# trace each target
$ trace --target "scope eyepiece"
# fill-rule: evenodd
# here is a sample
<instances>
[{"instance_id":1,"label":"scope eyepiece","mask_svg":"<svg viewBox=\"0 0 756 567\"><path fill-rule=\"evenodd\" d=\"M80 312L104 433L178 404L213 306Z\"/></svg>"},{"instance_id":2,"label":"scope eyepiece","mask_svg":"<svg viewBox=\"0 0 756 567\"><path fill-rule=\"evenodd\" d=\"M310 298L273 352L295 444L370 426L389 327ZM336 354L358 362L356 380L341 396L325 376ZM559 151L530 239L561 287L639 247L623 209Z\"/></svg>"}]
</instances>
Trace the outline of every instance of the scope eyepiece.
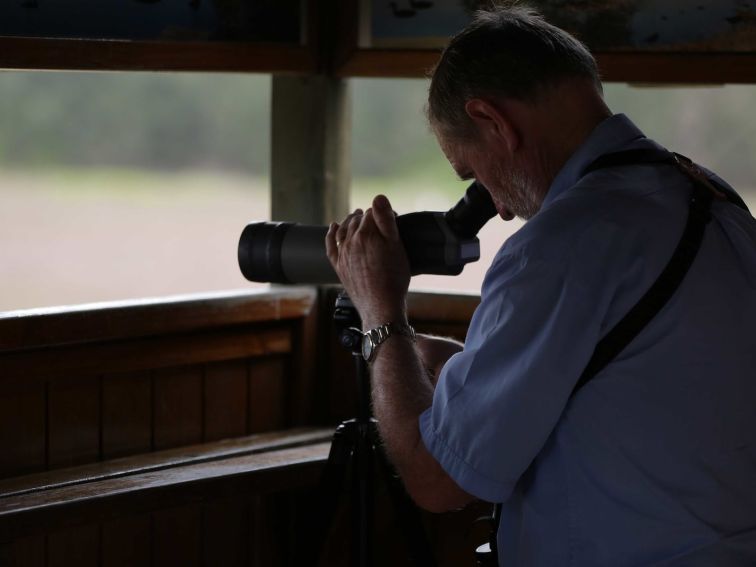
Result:
<instances>
[{"instance_id":1,"label":"scope eyepiece","mask_svg":"<svg viewBox=\"0 0 756 567\"><path fill-rule=\"evenodd\" d=\"M478 182L474 182L467 189L462 199L444 214L450 227L458 236L468 238L475 237L482 227L493 217L498 213L487 189Z\"/></svg>"}]
</instances>

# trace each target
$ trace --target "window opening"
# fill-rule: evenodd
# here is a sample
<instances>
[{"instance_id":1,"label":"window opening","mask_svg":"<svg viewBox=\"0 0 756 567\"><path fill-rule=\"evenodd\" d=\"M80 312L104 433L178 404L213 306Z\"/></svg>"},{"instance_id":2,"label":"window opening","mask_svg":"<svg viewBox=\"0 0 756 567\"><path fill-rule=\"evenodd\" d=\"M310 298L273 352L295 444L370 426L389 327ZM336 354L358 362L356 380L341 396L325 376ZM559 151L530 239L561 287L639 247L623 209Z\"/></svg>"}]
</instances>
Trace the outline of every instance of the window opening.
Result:
<instances>
[{"instance_id":1,"label":"window opening","mask_svg":"<svg viewBox=\"0 0 756 567\"><path fill-rule=\"evenodd\" d=\"M353 184L351 199L352 208L368 206L373 195L384 192L399 213L421 210L446 210L460 198L469 182L458 181L427 126L423 111L427 93L427 81L419 79L354 79ZM642 88L620 84L606 84L605 98L612 111L625 113L650 137L674 151L687 155L716 172L739 191L752 210L756 210L756 162L750 157L756 154L756 115L752 111L756 85L672 88L666 87ZM480 232L481 260L468 265L460 276L419 276L412 279L411 289L430 289L478 293L486 270L502 243L524 224L518 220L506 222L494 217Z\"/></svg>"},{"instance_id":2,"label":"window opening","mask_svg":"<svg viewBox=\"0 0 756 567\"><path fill-rule=\"evenodd\" d=\"M241 229L251 220L269 220L269 148L270 80L269 76L201 74L0 72L0 311L254 287L241 276L236 262L236 246Z\"/></svg>"}]
</instances>

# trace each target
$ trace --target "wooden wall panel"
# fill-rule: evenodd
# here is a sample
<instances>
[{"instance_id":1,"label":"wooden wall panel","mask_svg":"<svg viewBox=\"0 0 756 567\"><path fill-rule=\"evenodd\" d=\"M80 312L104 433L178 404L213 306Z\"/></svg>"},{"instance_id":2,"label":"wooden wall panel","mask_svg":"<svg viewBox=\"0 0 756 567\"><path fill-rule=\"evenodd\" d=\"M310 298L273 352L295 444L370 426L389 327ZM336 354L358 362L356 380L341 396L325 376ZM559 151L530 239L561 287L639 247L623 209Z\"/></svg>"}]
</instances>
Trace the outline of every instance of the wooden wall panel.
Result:
<instances>
[{"instance_id":1,"label":"wooden wall panel","mask_svg":"<svg viewBox=\"0 0 756 567\"><path fill-rule=\"evenodd\" d=\"M0 566L5 567L46 567L46 540L45 536L35 536L17 540L10 544L0 546Z\"/></svg>"},{"instance_id":2,"label":"wooden wall panel","mask_svg":"<svg viewBox=\"0 0 756 567\"><path fill-rule=\"evenodd\" d=\"M302 415L312 414L313 401L288 391L302 386L287 373L304 369L292 360L292 348L301 348L300 321L313 308L313 291L289 297L291 313L279 297L207 299L198 309L194 302L178 305L123 306L105 313L74 310L70 313L33 313L16 318L0 318L0 327L22 328L24 337L0 346L0 478L15 476L152 451L284 428L292 421L289 416L295 399ZM117 567L130 566L277 565L292 553L287 548L288 508L280 506L282 498L261 496L256 523L265 540L254 554L248 538L252 532L249 499L199 503L200 496L189 493L190 506L143 514L143 508L124 508L128 516L0 545L0 566L48 567L62 565ZM75 515L57 525L75 525L81 520ZM113 327L113 317L122 317L126 329ZM159 318L162 332L155 332L148 322ZM155 317L143 317L145 309Z\"/></svg>"},{"instance_id":3,"label":"wooden wall panel","mask_svg":"<svg viewBox=\"0 0 756 567\"><path fill-rule=\"evenodd\" d=\"M201 547L202 543L201 530L202 526L201 515L201 508L197 505L189 505L155 512L153 516L153 550L152 565L159 567L199 567L201 563Z\"/></svg>"},{"instance_id":4,"label":"wooden wall panel","mask_svg":"<svg viewBox=\"0 0 756 567\"><path fill-rule=\"evenodd\" d=\"M322 379L327 362L327 351L320 346L324 336L324 305L319 305L317 309L312 309L308 315L298 324L293 335L292 351L297 354L291 357L291 371L288 384L288 388L292 391L288 412L291 427L304 426L323 422L323 416L327 410L325 389L321 387Z\"/></svg>"},{"instance_id":5,"label":"wooden wall panel","mask_svg":"<svg viewBox=\"0 0 756 567\"><path fill-rule=\"evenodd\" d=\"M292 550L286 550L286 541L284 533L288 525L281 520L286 514L280 494L265 494L251 498L250 529L250 535L249 539L251 543L250 556L250 565L257 567L265 567L292 564L286 561L286 557Z\"/></svg>"},{"instance_id":6,"label":"wooden wall panel","mask_svg":"<svg viewBox=\"0 0 756 567\"><path fill-rule=\"evenodd\" d=\"M205 368L204 389L204 441L211 441L245 435L247 427L248 395L248 364L246 360L233 360L224 362L207 364Z\"/></svg>"},{"instance_id":7,"label":"wooden wall panel","mask_svg":"<svg viewBox=\"0 0 756 567\"><path fill-rule=\"evenodd\" d=\"M64 377L51 380L48 387L48 467L53 468L64 467L98 461L100 453L100 381L99 377L73 378Z\"/></svg>"},{"instance_id":8,"label":"wooden wall panel","mask_svg":"<svg viewBox=\"0 0 756 567\"><path fill-rule=\"evenodd\" d=\"M46 385L40 381L25 382L4 380L0 384L0 455L0 479L44 470L46 461Z\"/></svg>"},{"instance_id":9,"label":"wooden wall panel","mask_svg":"<svg viewBox=\"0 0 756 567\"><path fill-rule=\"evenodd\" d=\"M48 556L47 567L99 567L100 533L99 525L87 525L52 533L48 537Z\"/></svg>"},{"instance_id":10,"label":"wooden wall panel","mask_svg":"<svg viewBox=\"0 0 756 567\"><path fill-rule=\"evenodd\" d=\"M149 567L151 559L151 540L152 520L149 514L134 516L128 516L108 521L102 525L102 560L101 567Z\"/></svg>"},{"instance_id":11,"label":"wooden wall panel","mask_svg":"<svg viewBox=\"0 0 756 567\"><path fill-rule=\"evenodd\" d=\"M203 421L202 386L202 366L187 366L175 368L156 370L153 375L154 433L154 449L157 450L202 442Z\"/></svg>"},{"instance_id":12,"label":"wooden wall panel","mask_svg":"<svg viewBox=\"0 0 756 567\"><path fill-rule=\"evenodd\" d=\"M249 367L249 433L254 433L280 429L286 427L286 399L285 395L288 366L284 358L251 359Z\"/></svg>"},{"instance_id":13,"label":"wooden wall panel","mask_svg":"<svg viewBox=\"0 0 756 567\"><path fill-rule=\"evenodd\" d=\"M223 500L206 504L203 509L203 565L207 567L216 565L226 567L242 567L248 564L249 547L250 543L248 539L249 527L249 507L245 500Z\"/></svg>"},{"instance_id":14,"label":"wooden wall panel","mask_svg":"<svg viewBox=\"0 0 756 567\"><path fill-rule=\"evenodd\" d=\"M150 451L152 446L152 379L149 371L117 374L104 376L102 382L102 459L110 459Z\"/></svg>"}]
</instances>

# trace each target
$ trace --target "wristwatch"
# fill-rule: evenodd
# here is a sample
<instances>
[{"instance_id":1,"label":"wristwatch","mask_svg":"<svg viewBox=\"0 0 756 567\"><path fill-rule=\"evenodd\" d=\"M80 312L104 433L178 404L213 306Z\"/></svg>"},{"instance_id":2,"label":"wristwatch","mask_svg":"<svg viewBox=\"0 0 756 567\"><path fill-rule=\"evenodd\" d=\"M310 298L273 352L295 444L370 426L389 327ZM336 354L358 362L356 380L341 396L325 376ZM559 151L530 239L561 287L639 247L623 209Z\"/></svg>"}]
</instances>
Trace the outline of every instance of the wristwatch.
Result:
<instances>
[{"instance_id":1,"label":"wristwatch","mask_svg":"<svg viewBox=\"0 0 756 567\"><path fill-rule=\"evenodd\" d=\"M384 342L391 336L396 334L411 338L413 342L416 340L416 334L414 328L407 324L386 323L363 333L361 345L362 356L367 363L372 362L376 355L377 347Z\"/></svg>"}]
</instances>

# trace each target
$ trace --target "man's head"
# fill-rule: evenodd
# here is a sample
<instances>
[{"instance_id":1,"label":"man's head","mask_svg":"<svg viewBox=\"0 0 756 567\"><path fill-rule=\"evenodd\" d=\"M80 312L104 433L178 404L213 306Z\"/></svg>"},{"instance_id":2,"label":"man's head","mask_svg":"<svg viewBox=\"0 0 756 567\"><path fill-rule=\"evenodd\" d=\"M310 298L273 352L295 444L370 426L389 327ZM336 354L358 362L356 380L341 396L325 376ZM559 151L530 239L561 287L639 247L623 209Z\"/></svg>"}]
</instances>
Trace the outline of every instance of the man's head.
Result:
<instances>
[{"instance_id":1,"label":"man's head","mask_svg":"<svg viewBox=\"0 0 756 567\"><path fill-rule=\"evenodd\" d=\"M528 219L537 212L553 177L569 155L598 122L610 114L603 102L600 81L594 59L583 45L567 33L547 23L538 13L527 7L515 6L494 8L477 12L468 26L450 41L432 75L427 109L428 119L445 153L459 175L464 178L474 177L489 188L503 218L518 216Z\"/></svg>"}]
</instances>

